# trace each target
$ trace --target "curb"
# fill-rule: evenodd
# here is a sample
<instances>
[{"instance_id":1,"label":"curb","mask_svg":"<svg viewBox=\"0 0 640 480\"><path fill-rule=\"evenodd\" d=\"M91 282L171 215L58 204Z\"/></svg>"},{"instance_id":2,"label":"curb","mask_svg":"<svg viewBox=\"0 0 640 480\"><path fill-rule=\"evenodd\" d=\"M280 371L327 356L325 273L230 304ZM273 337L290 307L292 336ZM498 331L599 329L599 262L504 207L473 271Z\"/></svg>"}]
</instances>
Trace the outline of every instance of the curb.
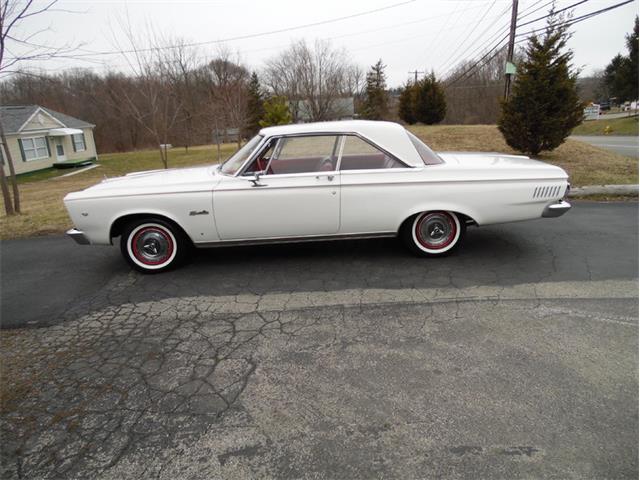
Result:
<instances>
[{"instance_id":1,"label":"curb","mask_svg":"<svg viewBox=\"0 0 640 480\"><path fill-rule=\"evenodd\" d=\"M626 185L595 185L571 188L568 197L575 198L592 195L633 195L637 196L639 192L639 186L636 184L630 184Z\"/></svg>"}]
</instances>

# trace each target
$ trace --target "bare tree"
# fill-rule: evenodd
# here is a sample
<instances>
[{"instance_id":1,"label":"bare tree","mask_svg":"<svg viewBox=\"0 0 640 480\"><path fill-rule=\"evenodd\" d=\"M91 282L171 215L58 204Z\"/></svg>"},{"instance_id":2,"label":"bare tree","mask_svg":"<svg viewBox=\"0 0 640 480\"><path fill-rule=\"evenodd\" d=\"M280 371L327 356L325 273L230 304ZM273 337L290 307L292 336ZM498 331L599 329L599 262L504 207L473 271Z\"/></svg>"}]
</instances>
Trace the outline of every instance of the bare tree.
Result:
<instances>
[{"instance_id":1,"label":"bare tree","mask_svg":"<svg viewBox=\"0 0 640 480\"><path fill-rule=\"evenodd\" d=\"M241 140L241 133L246 122L248 101L248 86L250 77L248 69L242 65L238 58L234 58L226 48L222 47L218 52L217 56L202 69L201 76L206 86L213 123L217 131L221 126L226 129L230 127L238 129L237 142L239 147Z\"/></svg>"},{"instance_id":2,"label":"bare tree","mask_svg":"<svg viewBox=\"0 0 640 480\"><path fill-rule=\"evenodd\" d=\"M292 104L292 114L295 122L300 119L302 107L311 121L319 121L332 119L341 114L337 110L336 99L353 94L359 86L361 73L348 59L344 49L334 49L328 41L317 40L311 47L303 39L292 44L287 50L267 61L264 75L266 84L275 96L285 96Z\"/></svg>"},{"instance_id":3,"label":"bare tree","mask_svg":"<svg viewBox=\"0 0 640 480\"><path fill-rule=\"evenodd\" d=\"M159 150L160 158L164 168L168 168L168 154L167 147L182 107L182 101L178 97L169 80L165 77L164 73L173 68L171 58L166 55L164 51L168 45L163 44L163 39L150 28L145 32L146 40L138 37L128 18L121 21L122 28L127 45L125 49L115 34L114 41L120 51L125 52L132 51L131 55L126 53L122 54L132 72L135 79L133 92L126 88L122 88L116 93L124 99L124 108L133 119L151 136Z\"/></svg>"},{"instance_id":4,"label":"bare tree","mask_svg":"<svg viewBox=\"0 0 640 480\"><path fill-rule=\"evenodd\" d=\"M69 45L56 46L38 43L37 36L47 30L31 32L25 24L30 18L53 10L57 0L52 0L41 6L32 0L0 0L0 74L6 74L14 72L24 61L41 61L72 53L77 48ZM0 138L5 160L9 170L9 178L12 186L13 198L13 206L8 194L7 180L4 172L0 176L0 188L2 192L5 205L5 211L8 216L21 212L19 191L16 178L14 164L11 152L7 145L6 135L0 118ZM12 44L11 56L7 56L9 43ZM4 170L4 166L0 167Z\"/></svg>"},{"instance_id":5,"label":"bare tree","mask_svg":"<svg viewBox=\"0 0 640 480\"><path fill-rule=\"evenodd\" d=\"M447 112L444 120L446 124L495 124L500 112L500 101L503 95L504 81L504 65L506 57L506 52L504 48L500 53L479 64L473 60L462 62L454 67L447 76L444 83L447 106Z\"/></svg>"},{"instance_id":6,"label":"bare tree","mask_svg":"<svg viewBox=\"0 0 640 480\"><path fill-rule=\"evenodd\" d=\"M162 43L175 46L166 51L163 59L158 62L161 75L168 81L181 108L179 118L181 138L186 152L193 141L195 122L198 115L198 103L196 86L197 50L188 47L183 39L164 38Z\"/></svg>"}]
</instances>

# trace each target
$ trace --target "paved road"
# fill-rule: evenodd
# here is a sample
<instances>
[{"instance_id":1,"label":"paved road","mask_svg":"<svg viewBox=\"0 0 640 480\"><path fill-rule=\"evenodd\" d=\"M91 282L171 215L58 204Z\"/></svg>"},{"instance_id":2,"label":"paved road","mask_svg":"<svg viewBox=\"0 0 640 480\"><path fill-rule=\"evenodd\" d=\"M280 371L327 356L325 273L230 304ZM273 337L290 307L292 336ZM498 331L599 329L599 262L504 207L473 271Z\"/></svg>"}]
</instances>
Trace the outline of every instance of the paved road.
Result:
<instances>
[{"instance_id":1,"label":"paved road","mask_svg":"<svg viewBox=\"0 0 640 480\"><path fill-rule=\"evenodd\" d=\"M0 420L2 439L1 478L416 478L638 478L638 205L581 203L562 218L470 230L465 248L453 257L435 260L414 259L392 240L202 251L187 268L163 275L145 276L129 272L116 249L81 247L59 237L2 243L2 326L36 327L2 330L3 399Z\"/></svg>"},{"instance_id":2,"label":"paved road","mask_svg":"<svg viewBox=\"0 0 640 480\"><path fill-rule=\"evenodd\" d=\"M622 155L638 159L638 151L639 145L637 136L571 136L572 139L582 141L598 147L618 153Z\"/></svg>"},{"instance_id":3,"label":"paved road","mask_svg":"<svg viewBox=\"0 0 640 480\"><path fill-rule=\"evenodd\" d=\"M599 115L598 119L596 120L609 120L613 119L631 117L630 112L622 112L618 113L613 113L603 114ZM636 117L637 115L637 110L635 113Z\"/></svg>"}]
</instances>

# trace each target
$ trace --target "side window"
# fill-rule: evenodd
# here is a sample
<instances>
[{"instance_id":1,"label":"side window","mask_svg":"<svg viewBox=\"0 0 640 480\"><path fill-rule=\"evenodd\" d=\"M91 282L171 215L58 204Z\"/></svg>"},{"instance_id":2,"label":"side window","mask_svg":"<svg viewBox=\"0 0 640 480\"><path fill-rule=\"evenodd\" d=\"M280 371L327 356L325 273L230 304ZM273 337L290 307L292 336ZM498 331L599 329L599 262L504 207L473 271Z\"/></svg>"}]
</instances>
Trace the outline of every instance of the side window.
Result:
<instances>
[{"instance_id":1,"label":"side window","mask_svg":"<svg viewBox=\"0 0 640 480\"><path fill-rule=\"evenodd\" d=\"M423 161L425 165L433 165L443 163L443 160L434 152L428 147L417 137L407 130L406 132L410 140L416 149L419 155Z\"/></svg>"},{"instance_id":2,"label":"side window","mask_svg":"<svg viewBox=\"0 0 640 480\"><path fill-rule=\"evenodd\" d=\"M273 139L264 147L258 155L245 170L242 175L248 175L252 174L256 172L265 172L269 166L269 162L274 152L275 148L277 144L277 139Z\"/></svg>"},{"instance_id":3,"label":"side window","mask_svg":"<svg viewBox=\"0 0 640 480\"><path fill-rule=\"evenodd\" d=\"M315 136L285 137L281 139L268 166L267 174L284 174L329 171L334 171L336 168L340 136L334 135L313 135Z\"/></svg>"},{"instance_id":4,"label":"side window","mask_svg":"<svg viewBox=\"0 0 640 480\"><path fill-rule=\"evenodd\" d=\"M350 135L346 136L339 170L383 169L388 168L405 168L405 165L357 136Z\"/></svg>"}]
</instances>

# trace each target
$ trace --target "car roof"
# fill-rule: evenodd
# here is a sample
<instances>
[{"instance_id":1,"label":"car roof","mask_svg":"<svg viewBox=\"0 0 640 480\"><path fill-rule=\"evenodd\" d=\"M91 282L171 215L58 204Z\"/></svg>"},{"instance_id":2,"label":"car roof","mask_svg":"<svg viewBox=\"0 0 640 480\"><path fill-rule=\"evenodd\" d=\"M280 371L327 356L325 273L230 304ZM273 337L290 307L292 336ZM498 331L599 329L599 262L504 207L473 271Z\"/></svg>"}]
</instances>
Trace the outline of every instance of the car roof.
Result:
<instances>
[{"instance_id":1,"label":"car roof","mask_svg":"<svg viewBox=\"0 0 640 480\"><path fill-rule=\"evenodd\" d=\"M411 166L425 166L408 136L404 127L398 123L383 121L359 120L346 120L342 121L322 122L286 125L263 128L259 133L267 137L284 135L334 133L343 134L350 133L357 134L369 140Z\"/></svg>"}]
</instances>

